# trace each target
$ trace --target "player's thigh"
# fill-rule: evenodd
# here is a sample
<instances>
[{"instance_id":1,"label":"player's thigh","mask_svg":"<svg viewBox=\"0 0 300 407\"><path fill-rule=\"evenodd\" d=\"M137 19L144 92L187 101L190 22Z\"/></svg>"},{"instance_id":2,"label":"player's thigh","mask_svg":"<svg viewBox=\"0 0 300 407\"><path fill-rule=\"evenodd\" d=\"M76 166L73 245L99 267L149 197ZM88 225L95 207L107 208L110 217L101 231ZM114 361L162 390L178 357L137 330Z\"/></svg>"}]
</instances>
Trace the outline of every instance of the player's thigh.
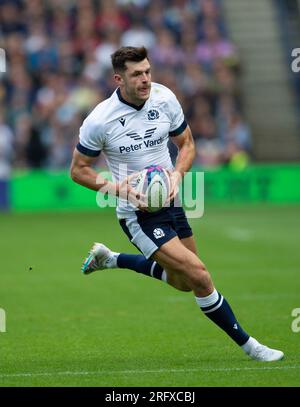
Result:
<instances>
[{"instance_id":1,"label":"player's thigh","mask_svg":"<svg viewBox=\"0 0 300 407\"><path fill-rule=\"evenodd\" d=\"M186 248L192 252L197 255L197 249L195 240L193 236L189 237L180 239L181 242Z\"/></svg>"},{"instance_id":2,"label":"player's thigh","mask_svg":"<svg viewBox=\"0 0 300 407\"><path fill-rule=\"evenodd\" d=\"M188 276L192 277L197 273L202 272L205 268L204 264L200 260L190 249L186 247L178 237L173 238L161 246L151 257L161 265L167 272L183 276Z\"/></svg>"},{"instance_id":3,"label":"player's thigh","mask_svg":"<svg viewBox=\"0 0 300 407\"><path fill-rule=\"evenodd\" d=\"M179 237L175 237L160 247L151 257L153 259L159 263L164 269L167 275L167 280L170 285L182 291L186 291L187 292L192 290L187 278L184 274L179 268L181 264L180 262L180 256L176 256L181 250L184 247L178 238ZM176 255L174 255L176 250ZM183 250L186 251L187 249Z\"/></svg>"}]
</instances>

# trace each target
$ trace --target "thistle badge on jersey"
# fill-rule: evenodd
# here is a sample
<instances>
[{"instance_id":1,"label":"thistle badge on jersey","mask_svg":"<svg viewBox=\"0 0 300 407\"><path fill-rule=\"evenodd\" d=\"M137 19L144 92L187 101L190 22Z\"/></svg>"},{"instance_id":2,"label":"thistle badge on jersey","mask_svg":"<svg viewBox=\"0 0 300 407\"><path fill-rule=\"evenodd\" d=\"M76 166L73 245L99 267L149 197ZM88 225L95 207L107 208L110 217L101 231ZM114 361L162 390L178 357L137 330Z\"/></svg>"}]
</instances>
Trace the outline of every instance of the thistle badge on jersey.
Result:
<instances>
[{"instance_id":1,"label":"thistle badge on jersey","mask_svg":"<svg viewBox=\"0 0 300 407\"><path fill-rule=\"evenodd\" d=\"M158 110L154 109L150 109L152 110L149 110L147 114L148 114L148 120L155 120L159 118L159 114Z\"/></svg>"},{"instance_id":2,"label":"thistle badge on jersey","mask_svg":"<svg viewBox=\"0 0 300 407\"><path fill-rule=\"evenodd\" d=\"M165 235L164 231L160 228L156 228L155 230L154 228L153 234L156 239L158 239L164 237Z\"/></svg>"}]
</instances>

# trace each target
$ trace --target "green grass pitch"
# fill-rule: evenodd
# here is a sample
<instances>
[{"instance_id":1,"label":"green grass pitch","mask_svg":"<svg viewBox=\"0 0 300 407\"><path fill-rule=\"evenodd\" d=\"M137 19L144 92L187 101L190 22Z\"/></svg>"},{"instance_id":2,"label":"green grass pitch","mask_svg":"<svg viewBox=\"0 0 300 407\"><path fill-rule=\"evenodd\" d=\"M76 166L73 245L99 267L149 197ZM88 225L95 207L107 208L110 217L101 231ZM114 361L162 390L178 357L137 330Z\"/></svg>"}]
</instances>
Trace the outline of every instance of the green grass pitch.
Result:
<instances>
[{"instance_id":1,"label":"green grass pitch","mask_svg":"<svg viewBox=\"0 0 300 407\"><path fill-rule=\"evenodd\" d=\"M191 220L200 255L213 277L216 286L228 300L245 330L267 345L284 350L286 356L283 361L267 364L250 360L229 338L200 312L191 293L182 293L158 281L127 270L109 270L84 277L80 272L80 266L93 241L101 241L115 250L137 253L137 251L122 233L114 214L109 212L29 214L0 214L1 236L0 307L6 311L6 332L0 333L0 386L260 386L300 386L300 356L299 352L300 334L292 331L292 310L300 307L300 249L299 244L300 206L285 207L260 205L255 206L208 207L202 219Z\"/></svg>"}]
</instances>

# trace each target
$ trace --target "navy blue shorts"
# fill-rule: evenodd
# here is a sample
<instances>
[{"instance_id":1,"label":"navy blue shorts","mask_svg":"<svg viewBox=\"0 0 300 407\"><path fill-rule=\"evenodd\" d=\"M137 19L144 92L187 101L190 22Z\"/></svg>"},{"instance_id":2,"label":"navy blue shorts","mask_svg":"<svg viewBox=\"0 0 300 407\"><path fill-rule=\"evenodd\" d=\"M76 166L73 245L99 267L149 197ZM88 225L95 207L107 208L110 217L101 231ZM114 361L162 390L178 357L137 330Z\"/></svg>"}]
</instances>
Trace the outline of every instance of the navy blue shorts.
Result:
<instances>
[{"instance_id":1,"label":"navy blue shorts","mask_svg":"<svg viewBox=\"0 0 300 407\"><path fill-rule=\"evenodd\" d=\"M136 211L128 218L119 220L121 227L131 241L144 255L147 259L150 258L153 253L158 250L160 246L167 242L176 236L181 239L193 236L192 231L189 225L184 211L182 207L176 207L172 206L153 213Z\"/></svg>"}]
</instances>

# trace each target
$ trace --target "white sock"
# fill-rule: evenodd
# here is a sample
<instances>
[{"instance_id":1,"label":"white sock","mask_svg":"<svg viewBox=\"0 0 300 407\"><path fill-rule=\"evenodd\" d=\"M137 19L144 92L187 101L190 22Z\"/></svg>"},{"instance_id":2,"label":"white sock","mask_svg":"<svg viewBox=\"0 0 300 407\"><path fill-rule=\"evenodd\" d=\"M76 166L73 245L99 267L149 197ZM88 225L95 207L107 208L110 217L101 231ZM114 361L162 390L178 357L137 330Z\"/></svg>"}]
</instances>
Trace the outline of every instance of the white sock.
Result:
<instances>
[{"instance_id":1,"label":"white sock","mask_svg":"<svg viewBox=\"0 0 300 407\"><path fill-rule=\"evenodd\" d=\"M247 342L243 345L240 347L246 352L244 353L249 354L253 348L260 344L259 343L255 338L254 338L250 336Z\"/></svg>"},{"instance_id":2,"label":"white sock","mask_svg":"<svg viewBox=\"0 0 300 407\"><path fill-rule=\"evenodd\" d=\"M196 301L200 308L205 307L207 307L213 305L217 302L219 297L216 289L214 289L214 291L209 295L205 297L195 297Z\"/></svg>"},{"instance_id":3,"label":"white sock","mask_svg":"<svg viewBox=\"0 0 300 407\"><path fill-rule=\"evenodd\" d=\"M111 252L111 256L106 260L106 264L108 268L118 268L117 261L117 259L120 253L115 252Z\"/></svg>"},{"instance_id":4,"label":"white sock","mask_svg":"<svg viewBox=\"0 0 300 407\"><path fill-rule=\"evenodd\" d=\"M161 280L165 282L167 282L167 275L165 270L164 269L161 276Z\"/></svg>"}]
</instances>

